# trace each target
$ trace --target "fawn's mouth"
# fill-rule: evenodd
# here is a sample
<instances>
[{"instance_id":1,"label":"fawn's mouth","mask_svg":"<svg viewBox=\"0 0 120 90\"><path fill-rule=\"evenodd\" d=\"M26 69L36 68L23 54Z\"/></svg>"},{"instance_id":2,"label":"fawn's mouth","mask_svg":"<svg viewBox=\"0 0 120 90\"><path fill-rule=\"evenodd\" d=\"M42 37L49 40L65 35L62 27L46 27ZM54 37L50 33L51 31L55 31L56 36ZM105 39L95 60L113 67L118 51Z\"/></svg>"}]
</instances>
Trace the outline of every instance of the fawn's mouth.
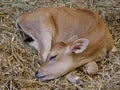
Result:
<instances>
[{"instance_id":1,"label":"fawn's mouth","mask_svg":"<svg viewBox=\"0 0 120 90\"><path fill-rule=\"evenodd\" d=\"M46 77L46 75L41 75L39 71L36 71L35 76L36 78L41 79Z\"/></svg>"}]
</instances>

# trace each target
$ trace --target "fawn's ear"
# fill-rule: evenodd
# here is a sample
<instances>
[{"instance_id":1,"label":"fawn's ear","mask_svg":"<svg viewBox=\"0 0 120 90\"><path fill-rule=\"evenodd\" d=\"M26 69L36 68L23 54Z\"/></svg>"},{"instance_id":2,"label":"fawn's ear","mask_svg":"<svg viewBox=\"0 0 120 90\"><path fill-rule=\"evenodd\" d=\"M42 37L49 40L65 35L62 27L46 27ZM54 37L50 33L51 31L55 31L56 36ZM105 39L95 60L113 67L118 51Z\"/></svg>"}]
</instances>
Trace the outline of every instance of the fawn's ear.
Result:
<instances>
[{"instance_id":1,"label":"fawn's ear","mask_svg":"<svg viewBox=\"0 0 120 90\"><path fill-rule=\"evenodd\" d=\"M76 54L82 53L87 47L89 44L89 40L84 38L80 39L78 39L73 42L69 49L70 49L70 51L75 53Z\"/></svg>"},{"instance_id":2,"label":"fawn's ear","mask_svg":"<svg viewBox=\"0 0 120 90\"><path fill-rule=\"evenodd\" d=\"M77 38L78 40L78 36L76 35L74 35L68 39L67 42L72 42L76 40Z\"/></svg>"}]
</instances>

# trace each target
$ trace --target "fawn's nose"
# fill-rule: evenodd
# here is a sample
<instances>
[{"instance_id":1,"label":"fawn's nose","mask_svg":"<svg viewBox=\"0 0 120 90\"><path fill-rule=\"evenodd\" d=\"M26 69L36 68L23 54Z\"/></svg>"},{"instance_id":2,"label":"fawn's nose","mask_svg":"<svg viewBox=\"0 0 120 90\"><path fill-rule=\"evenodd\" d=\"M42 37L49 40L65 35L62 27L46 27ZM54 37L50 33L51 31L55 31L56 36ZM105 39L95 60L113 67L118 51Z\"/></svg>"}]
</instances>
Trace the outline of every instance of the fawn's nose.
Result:
<instances>
[{"instance_id":1,"label":"fawn's nose","mask_svg":"<svg viewBox=\"0 0 120 90\"><path fill-rule=\"evenodd\" d=\"M36 71L35 73L35 77L38 78L44 78L45 76L46 75L41 75L39 71Z\"/></svg>"}]
</instances>

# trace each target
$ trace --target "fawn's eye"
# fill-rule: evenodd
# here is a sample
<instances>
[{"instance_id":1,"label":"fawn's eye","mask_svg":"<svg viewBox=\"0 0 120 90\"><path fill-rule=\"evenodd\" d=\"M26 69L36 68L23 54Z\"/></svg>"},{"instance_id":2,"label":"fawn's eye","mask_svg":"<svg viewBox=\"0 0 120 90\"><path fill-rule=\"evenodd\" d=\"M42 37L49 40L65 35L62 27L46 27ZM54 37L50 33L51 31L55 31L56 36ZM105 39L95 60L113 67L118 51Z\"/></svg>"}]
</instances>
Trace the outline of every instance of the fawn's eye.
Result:
<instances>
[{"instance_id":1,"label":"fawn's eye","mask_svg":"<svg viewBox=\"0 0 120 90\"><path fill-rule=\"evenodd\" d=\"M52 57L51 55L50 60L53 60L58 56L56 55L53 56Z\"/></svg>"}]
</instances>

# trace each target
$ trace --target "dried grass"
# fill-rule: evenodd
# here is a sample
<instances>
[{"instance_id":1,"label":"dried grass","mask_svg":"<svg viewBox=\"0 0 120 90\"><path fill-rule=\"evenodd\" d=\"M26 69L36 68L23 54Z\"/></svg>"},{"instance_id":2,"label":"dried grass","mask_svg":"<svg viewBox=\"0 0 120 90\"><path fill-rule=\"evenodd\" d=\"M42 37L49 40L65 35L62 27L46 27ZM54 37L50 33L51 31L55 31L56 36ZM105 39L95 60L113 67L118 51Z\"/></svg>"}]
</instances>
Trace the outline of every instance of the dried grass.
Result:
<instances>
[{"instance_id":1,"label":"dried grass","mask_svg":"<svg viewBox=\"0 0 120 90\"><path fill-rule=\"evenodd\" d=\"M0 90L112 90L117 89L115 90L120 90L120 52L116 53L116 54L111 56L111 58L102 60L99 64L100 68L99 69L98 75L92 77L82 72L81 69L74 72L75 73L79 76L80 76L80 82L81 84L77 86L70 83L66 80L64 76L58 79L53 80L49 82L43 82L37 81L34 75L35 70L39 67L41 62L37 59L37 52L27 44L23 43L23 41L25 38L24 34L20 34L18 31L18 28L15 27L15 21L17 17L18 17L25 12L28 12L35 9L39 7L46 7L50 6L55 7L61 7L61 6L73 8L88 8L97 12L105 22L113 36L116 47L120 50L120 1L118 0L0 0Z\"/></svg>"}]
</instances>

